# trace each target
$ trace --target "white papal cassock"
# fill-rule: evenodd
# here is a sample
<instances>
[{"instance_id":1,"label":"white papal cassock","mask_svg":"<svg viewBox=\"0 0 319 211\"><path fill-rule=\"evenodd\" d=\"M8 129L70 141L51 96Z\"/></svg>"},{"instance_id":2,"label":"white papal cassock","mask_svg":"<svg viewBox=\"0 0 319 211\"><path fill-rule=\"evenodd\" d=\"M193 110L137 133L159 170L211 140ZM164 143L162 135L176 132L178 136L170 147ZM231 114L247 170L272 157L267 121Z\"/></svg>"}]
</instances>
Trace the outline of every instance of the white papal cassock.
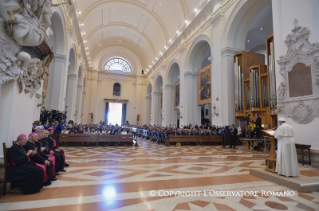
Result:
<instances>
[{"instance_id":1,"label":"white papal cassock","mask_svg":"<svg viewBox=\"0 0 319 211\"><path fill-rule=\"evenodd\" d=\"M298 176L300 175L299 170L297 156L295 145L293 137L294 137L294 130L291 126L286 123L284 123L280 126L279 126L275 132L274 136L278 140L277 145L277 157L276 166L275 173L276 171L279 175L283 175L287 177L292 176Z\"/></svg>"}]
</instances>

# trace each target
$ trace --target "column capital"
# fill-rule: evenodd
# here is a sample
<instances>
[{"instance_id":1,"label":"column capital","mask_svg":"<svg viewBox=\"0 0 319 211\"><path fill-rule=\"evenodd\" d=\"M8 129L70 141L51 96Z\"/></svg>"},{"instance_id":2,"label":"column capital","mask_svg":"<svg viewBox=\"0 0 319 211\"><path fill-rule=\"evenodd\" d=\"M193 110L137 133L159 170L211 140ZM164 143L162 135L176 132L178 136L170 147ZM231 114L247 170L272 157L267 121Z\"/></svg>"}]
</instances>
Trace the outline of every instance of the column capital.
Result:
<instances>
[{"instance_id":1,"label":"column capital","mask_svg":"<svg viewBox=\"0 0 319 211\"><path fill-rule=\"evenodd\" d=\"M213 64L213 57L211 56L209 58L208 56L208 60L212 63L210 64Z\"/></svg>"},{"instance_id":2,"label":"column capital","mask_svg":"<svg viewBox=\"0 0 319 211\"><path fill-rule=\"evenodd\" d=\"M160 95L160 92L153 92L153 95L157 96Z\"/></svg>"},{"instance_id":3,"label":"column capital","mask_svg":"<svg viewBox=\"0 0 319 211\"><path fill-rule=\"evenodd\" d=\"M222 57L230 56L233 57L235 53L240 51L244 51L245 50L238 49L227 47L223 49L222 48L221 53Z\"/></svg>"},{"instance_id":4,"label":"column capital","mask_svg":"<svg viewBox=\"0 0 319 211\"><path fill-rule=\"evenodd\" d=\"M185 78L193 78L194 74L193 72L185 72L184 74Z\"/></svg>"}]
</instances>

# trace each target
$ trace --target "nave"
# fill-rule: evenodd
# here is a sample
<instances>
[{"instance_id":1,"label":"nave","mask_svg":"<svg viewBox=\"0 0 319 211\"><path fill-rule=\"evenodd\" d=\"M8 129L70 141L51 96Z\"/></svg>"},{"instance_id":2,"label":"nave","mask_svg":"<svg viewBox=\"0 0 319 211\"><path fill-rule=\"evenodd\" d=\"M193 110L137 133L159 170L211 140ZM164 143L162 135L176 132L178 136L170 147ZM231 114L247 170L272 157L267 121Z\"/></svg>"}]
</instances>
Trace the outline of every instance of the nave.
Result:
<instances>
[{"instance_id":1,"label":"nave","mask_svg":"<svg viewBox=\"0 0 319 211\"><path fill-rule=\"evenodd\" d=\"M109 147L60 147L65 151L69 165L65 173L57 176L58 180L48 187L43 188L38 194L24 195L20 193L9 193L0 200L0 207L2 211L10 210L57 211L88 210L97 211L101 210L134 211L141 210L145 211L194 210L309 210L318 210L319 200L319 192L302 193L294 191L295 196L289 197L263 195L261 191L269 191L280 192L294 190L258 178L249 174L249 168L264 168L265 153L257 151L243 151L236 149L224 149L220 146L188 146L178 147L174 146L166 147L138 137L139 147L125 147L121 146ZM214 191L258 191L258 196L232 196L222 197L212 196ZM304 166L299 165L301 175L319 179L319 170L306 165ZM199 194L190 196L176 196L158 196L166 195L167 191L203 191ZM155 196L150 196L151 190L155 190ZM206 189L206 196L203 195Z\"/></svg>"}]
</instances>

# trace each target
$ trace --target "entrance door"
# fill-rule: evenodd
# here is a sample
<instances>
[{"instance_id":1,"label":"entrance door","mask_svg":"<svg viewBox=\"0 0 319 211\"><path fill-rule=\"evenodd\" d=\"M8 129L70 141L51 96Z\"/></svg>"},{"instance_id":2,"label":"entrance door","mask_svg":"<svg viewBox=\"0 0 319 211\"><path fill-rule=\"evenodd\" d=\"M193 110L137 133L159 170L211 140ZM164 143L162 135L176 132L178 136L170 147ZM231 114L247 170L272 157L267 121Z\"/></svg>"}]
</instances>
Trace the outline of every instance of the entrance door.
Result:
<instances>
[{"instance_id":1,"label":"entrance door","mask_svg":"<svg viewBox=\"0 0 319 211\"><path fill-rule=\"evenodd\" d=\"M108 118L108 124L117 125L115 124L121 125L122 117L122 103L109 103Z\"/></svg>"}]
</instances>

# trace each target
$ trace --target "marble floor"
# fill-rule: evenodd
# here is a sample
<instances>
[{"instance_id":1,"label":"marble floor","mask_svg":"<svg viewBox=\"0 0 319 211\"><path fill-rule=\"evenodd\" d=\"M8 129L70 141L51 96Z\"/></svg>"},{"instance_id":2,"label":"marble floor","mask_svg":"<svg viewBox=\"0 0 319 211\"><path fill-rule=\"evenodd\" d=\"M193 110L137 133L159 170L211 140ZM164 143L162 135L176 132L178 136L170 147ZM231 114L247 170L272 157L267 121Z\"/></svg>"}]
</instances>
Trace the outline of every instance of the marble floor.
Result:
<instances>
[{"instance_id":1,"label":"marble floor","mask_svg":"<svg viewBox=\"0 0 319 211\"><path fill-rule=\"evenodd\" d=\"M71 166L67 168L67 172L57 176L58 180L48 187L43 188L38 194L26 195L19 193L10 193L0 199L0 211L8 210L83 211L104 211L108 210L117 211L180 211L191 210L198 211L202 210L209 211L217 210L221 211L238 210L319 210L319 191L308 193L300 193L268 181L249 175L249 168L264 168L265 153L253 151L243 151L236 149L224 149L220 146L187 146L177 147L173 146L167 147L139 138L139 147L122 146L108 147L63 147L67 156L67 161ZM300 166L300 172L305 176L319 179L319 170L306 166Z\"/></svg>"}]
</instances>

